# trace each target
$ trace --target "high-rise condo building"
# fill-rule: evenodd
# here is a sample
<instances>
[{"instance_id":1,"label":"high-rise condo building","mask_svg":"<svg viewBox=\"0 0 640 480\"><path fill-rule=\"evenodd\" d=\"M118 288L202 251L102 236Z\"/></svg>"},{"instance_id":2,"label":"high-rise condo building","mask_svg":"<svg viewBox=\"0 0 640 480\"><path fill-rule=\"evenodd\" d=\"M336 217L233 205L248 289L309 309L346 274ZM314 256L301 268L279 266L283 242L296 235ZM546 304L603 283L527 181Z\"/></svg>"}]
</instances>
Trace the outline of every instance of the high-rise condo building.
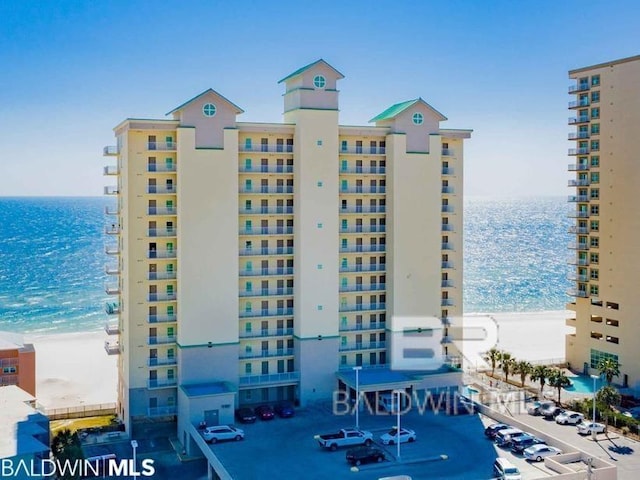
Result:
<instances>
[{"instance_id":1,"label":"high-rise condo building","mask_svg":"<svg viewBox=\"0 0 640 480\"><path fill-rule=\"evenodd\" d=\"M569 197L569 202L576 205L569 215L576 219L569 231L574 237L570 247L573 251L569 261L572 266L571 280L576 283L569 293L575 299L567 306L576 316L567 320L567 324L575 327L575 333L567 336L566 344L567 360L572 367L588 374L598 374L597 366L602 359L610 358L619 361L621 376L613 381L636 388L640 387L640 353L636 341L640 336L640 322L637 317L640 306L638 287L640 280L640 256L638 252L638 236L640 232L640 210L634 198L640 184L640 165L637 160L640 146L640 55L569 71L569 77L576 82L568 88L574 98L568 106L576 114L568 120L576 128L569 135L569 140L575 140L577 145L568 152L576 160L568 167L576 176L569 181L569 187L575 187L575 194Z\"/></svg>"},{"instance_id":2,"label":"high-rise condo building","mask_svg":"<svg viewBox=\"0 0 640 480\"><path fill-rule=\"evenodd\" d=\"M392 105L371 120L372 126L340 126L337 83L344 75L321 59L290 74L278 82L284 86L284 123L238 122L242 108L210 88L170 112L171 119L127 119L115 127L117 146L105 147L105 155L114 156L117 162L104 168L118 183L104 190L118 201L108 208L107 236L113 239L105 249L114 259L106 268L113 277L106 290L116 298L106 309L116 320L107 329L120 337L106 346L119 354L118 412L128 427L139 418L177 415L180 439L187 433L189 423L205 421L209 424L231 422L235 407L288 399L304 405L311 401L329 399L336 388L353 390L355 380L367 394L399 388L420 390L460 385L459 353L450 341L462 313L463 143L472 131L440 128L446 117L420 98ZM393 332L406 331L407 321L425 341L407 349L405 357L442 362L428 373L393 368L394 357L403 358L401 349L391 346Z\"/></svg>"}]
</instances>

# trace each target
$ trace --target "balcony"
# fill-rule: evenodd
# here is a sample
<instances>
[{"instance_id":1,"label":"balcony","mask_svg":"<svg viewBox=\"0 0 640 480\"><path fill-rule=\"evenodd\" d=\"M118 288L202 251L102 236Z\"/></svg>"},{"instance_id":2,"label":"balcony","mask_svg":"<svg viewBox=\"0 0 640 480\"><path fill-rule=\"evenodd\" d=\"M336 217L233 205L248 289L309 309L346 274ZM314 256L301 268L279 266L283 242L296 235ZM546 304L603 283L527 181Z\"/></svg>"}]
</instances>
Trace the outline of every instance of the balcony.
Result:
<instances>
[{"instance_id":1,"label":"balcony","mask_svg":"<svg viewBox=\"0 0 640 480\"><path fill-rule=\"evenodd\" d=\"M342 253L377 252L385 252L386 245L382 244L382 245L375 244L375 245L368 244L370 245L347 244L346 246L341 246L339 251Z\"/></svg>"},{"instance_id":2,"label":"balcony","mask_svg":"<svg viewBox=\"0 0 640 480\"><path fill-rule=\"evenodd\" d=\"M177 207L174 206L156 207L149 206L147 211L148 215L171 215L173 216L177 214Z\"/></svg>"},{"instance_id":3,"label":"balcony","mask_svg":"<svg viewBox=\"0 0 640 480\"><path fill-rule=\"evenodd\" d=\"M116 216L119 215L119 210L118 206L105 206L104 213L106 215L112 216Z\"/></svg>"},{"instance_id":4,"label":"balcony","mask_svg":"<svg viewBox=\"0 0 640 480\"><path fill-rule=\"evenodd\" d=\"M356 292L380 291L386 290L386 283L376 283L372 284L367 284L345 285L341 285L339 289L339 293Z\"/></svg>"},{"instance_id":5,"label":"balcony","mask_svg":"<svg viewBox=\"0 0 640 480\"><path fill-rule=\"evenodd\" d=\"M350 186L348 187L341 187L339 191L340 194L384 194L386 191L386 186Z\"/></svg>"},{"instance_id":6,"label":"balcony","mask_svg":"<svg viewBox=\"0 0 640 480\"><path fill-rule=\"evenodd\" d=\"M339 273L360 272L367 272L386 271L386 264L348 264L346 265L341 265L339 269Z\"/></svg>"},{"instance_id":7,"label":"balcony","mask_svg":"<svg viewBox=\"0 0 640 480\"><path fill-rule=\"evenodd\" d=\"M362 166L351 167L341 168L339 172L341 174L381 174L381 175L386 173L386 167Z\"/></svg>"},{"instance_id":8,"label":"balcony","mask_svg":"<svg viewBox=\"0 0 640 480\"><path fill-rule=\"evenodd\" d=\"M581 131L577 132L572 132L568 134L568 140L573 140L588 139L590 135L589 136L589 132L585 131Z\"/></svg>"},{"instance_id":9,"label":"balcony","mask_svg":"<svg viewBox=\"0 0 640 480\"><path fill-rule=\"evenodd\" d=\"M348 351L364 350L379 349L386 349L386 341L380 341L378 342L356 342L343 344L339 346L339 351L343 352Z\"/></svg>"},{"instance_id":10,"label":"balcony","mask_svg":"<svg viewBox=\"0 0 640 480\"><path fill-rule=\"evenodd\" d=\"M167 184L165 185L147 185L147 190L146 190L148 194L177 194L177 186L174 184Z\"/></svg>"},{"instance_id":11,"label":"balcony","mask_svg":"<svg viewBox=\"0 0 640 480\"><path fill-rule=\"evenodd\" d=\"M342 326L338 329L342 332L358 331L377 330L383 330L387 327L385 322L371 322L367 325L362 323L358 323L350 325Z\"/></svg>"},{"instance_id":12,"label":"balcony","mask_svg":"<svg viewBox=\"0 0 640 480\"><path fill-rule=\"evenodd\" d=\"M588 98L584 98L574 101L570 101L568 104L568 108L571 109L579 108L583 107L587 107L591 104L590 103Z\"/></svg>"},{"instance_id":13,"label":"balcony","mask_svg":"<svg viewBox=\"0 0 640 480\"><path fill-rule=\"evenodd\" d=\"M452 232L454 231L454 226L451 224L441 224L441 231Z\"/></svg>"},{"instance_id":14,"label":"balcony","mask_svg":"<svg viewBox=\"0 0 640 480\"><path fill-rule=\"evenodd\" d=\"M441 288L452 288L454 287L453 282L452 280L442 280L441 283Z\"/></svg>"},{"instance_id":15,"label":"balcony","mask_svg":"<svg viewBox=\"0 0 640 480\"><path fill-rule=\"evenodd\" d=\"M119 325L114 323L105 323L104 328L107 335L118 335L120 332Z\"/></svg>"},{"instance_id":16,"label":"balcony","mask_svg":"<svg viewBox=\"0 0 640 480\"><path fill-rule=\"evenodd\" d=\"M299 379L299 371L259 375L245 375L239 377L239 385L241 386L263 385L272 384L283 384L298 383Z\"/></svg>"},{"instance_id":17,"label":"balcony","mask_svg":"<svg viewBox=\"0 0 640 480\"><path fill-rule=\"evenodd\" d=\"M164 164L150 163L147 164L147 172L162 172L160 173L176 172L176 164L173 162L165 162Z\"/></svg>"},{"instance_id":18,"label":"balcony","mask_svg":"<svg viewBox=\"0 0 640 480\"><path fill-rule=\"evenodd\" d=\"M568 124L571 125L575 125L583 123L587 123L591 120L589 115L581 115L577 117L569 117L568 120Z\"/></svg>"},{"instance_id":19,"label":"balcony","mask_svg":"<svg viewBox=\"0 0 640 480\"><path fill-rule=\"evenodd\" d=\"M243 331L239 333L239 338L255 338L278 337L284 337L293 335L293 328L277 328L275 329L262 329L254 331Z\"/></svg>"},{"instance_id":20,"label":"balcony","mask_svg":"<svg viewBox=\"0 0 640 480\"><path fill-rule=\"evenodd\" d=\"M119 170L117 166L115 165L107 165L109 166L104 166L103 173L103 175L108 176L115 176L119 175Z\"/></svg>"},{"instance_id":21,"label":"balcony","mask_svg":"<svg viewBox=\"0 0 640 480\"><path fill-rule=\"evenodd\" d=\"M454 248L454 247L453 243L443 242L441 245L441 250L453 250Z\"/></svg>"},{"instance_id":22,"label":"balcony","mask_svg":"<svg viewBox=\"0 0 640 480\"><path fill-rule=\"evenodd\" d=\"M105 305L105 312L109 315L116 315L120 313L119 304L115 302L107 302Z\"/></svg>"},{"instance_id":23,"label":"balcony","mask_svg":"<svg viewBox=\"0 0 640 480\"><path fill-rule=\"evenodd\" d=\"M177 322L177 316L174 314L156 315L158 314L149 314L147 319L148 323L154 324L159 323L173 323Z\"/></svg>"},{"instance_id":24,"label":"balcony","mask_svg":"<svg viewBox=\"0 0 640 480\"><path fill-rule=\"evenodd\" d=\"M105 226L104 229L104 234L107 235L119 235L120 233L120 229L118 225L113 224L110 226Z\"/></svg>"},{"instance_id":25,"label":"balcony","mask_svg":"<svg viewBox=\"0 0 640 480\"><path fill-rule=\"evenodd\" d=\"M293 144L286 145L282 144L255 144L257 145L249 144L240 144L238 147L239 152L252 152L275 153L286 153L293 154Z\"/></svg>"},{"instance_id":26,"label":"balcony","mask_svg":"<svg viewBox=\"0 0 640 480\"><path fill-rule=\"evenodd\" d=\"M454 306L455 304L453 300L453 299L446 298L442 298L441 301L441 306Z\"/></svg>"},{"instance_id":27,"label":"balcony","mask_svg":"<svg viewBox=\"0 0 640 480\"><path fill-rule=\"evenodd\" d=\"M445 261L446 262L441 262L441 268L444 269L453 269L453 262Z\"/></svg>"},{"instance_id":28,"label":"balcony","mask_svg":"<svg viewBox=\"0 0 640 480\"><path fill-rule=\"evenodd\" d=\"M115 245L105 245L105 254L110 255L119 255L120 252L119 247L116 243Z\"/></svg>"},{"instance_id":29,"label":"balcony","mask_svg":"<svg viewBox=\"0 0 640 480\"><path fill-rule=\"evenodd\" d=\"M568 202L574 203L577 202L581 203L584 202L588 202L590 198L586 195L571 195L569 196L568 197Z\"/></svg>"},{"instance_id":30,"label":"balcony","mask_svg":"<svg viewBox=\"0 0 640 480\"><path fill-rule=\"evenodd\" d=\"M571 94L579 92L587 91L590 87L588 82L581 82L583 83L578 83L574 85L570 85L568 88L568 93Z\"/></svg>"},{"instance_id":31,"label":"balcony","mask_svg":"<svg viewBox=\"0 0 640 480\"><path fill-rule=\"evenodd\" d=\"M177 252L177 250L173 249L171 250L151 250L147 251L147 258L176 258Z\"/></svg>"},{"instance_id":32,"label":"balcony","mask_svg":"<svg viewBox=\"0 0 640 480\"><path fill-rule=\"evenodd\" d=\"M450 186L443 186L441 189L441 193L444 194L453 194L454 192L454 187Z\"/></svg>"},{"instance_id":33,"label":"balcony","mask_svg":"<svg viewBox=\"0 0 640 480\"><path fill-rule=\"evenodd\" d=\"M169 228L149 228L147 232L148 237L177 237L177 231L175 227Z\"/></svg>"},{"instance_id":34,"label":"balcony","mask_svg":"<svg viewBox=\"0 0 640 480\"><path fill-rule=\"evenodd\" d=\"M105 283L105 290L106 294L111 295L119 295L120 291L119 284L115 283Z\"/></svg>"},{"instance_id":35,"label":"balcony","mask_svg":"<svg viewBox=\"0 0 640 480\"><path fill-rule=\"evenodd\" d=\"M147 142L147 150L168 151L177 151L177 142Z\"/></svg>"},{"instance_id":36,"label":"balcony","mask_svg":"<svg viewBox=\"0 0 640 480\"><path fill-rule=\"evenodd\" d=\"M576 180L569 180L568 182L568 186L570 187L574 187L589 186L590 183L588 179L578 179Z\"/></svg>"},{"instance_id":37,"label":"balcony","mask_svg":"<svg viewBox=\"0 0 640 480\"><path fill-rule=\"evenodd\" d=\"M177 386L177 381L174 377L174 379L147 379L147 386L149 389L170 388Z\"/></svg>"},{"instance_id":38,"label":"balcony","mask_svg":"<svg viewBox=\"0 0 640 480\"><path fill-rule=\"evenodd\" d=\"M386 151L386 147L360 146L341 146L338 154L345 154L368 155L385 155Z\"/></svg>"},{"instance_id":39,"label":"balcony","mask_svg":"<svg viewBox=\"0 0 640 480\"><path fill-rule=\"evenodd\" d=\"M293 234L293 226L273 226L269 227L263 227L239 228L239 235L289 235Z\"/></svg>"},{"instance_id":40,"label":"balcony","mask_svg":"<svg viewBox=\"0 0 640 480\"><path fill-rule=\"evenodd\" d=\"M239 312L239 318L254 318L265 317L288 316L293 316L293 308L276 308L274 309L263 309L252 311L245 311Z\"/></svg>"},{"instance_id":41,"label":"balcony","mask_svg":"<svg viewBox=\"0 0 640 480\"><path fill-rule=\"evenodd\" d=\"M174 404L174 406L156 407L148 407L148 412L146 416L151 417L172 416L177 414L177 408Z\"/></svg>"},{"instance_id":42,"label":"balcony","mask_svg":"<svg viewBox=\"0 0 640 480\"><path fill-rule=\"evenodd\" d=\"M177 365L177 361L176 357L170 357L164 358L152 357L147 359L147 365L151 367L164 366L168 366Z\"/></svg>"},{"instance_id":43,"label":"balcony","mask_svg":"<svg viewBox=\"0 0 640 480\"><path fill-rule=\"evenodd\" d=\"M246 359L269 358L273 357L294 356L294 348L288 348L286 349L260 350L254 351L242 351L239 355L239 359Z\"/></svg>"},{"instance_id":44,"label":"balcony","mask_svg":"<svg viewBox=\"0 0 640 480\"><path fill-rule=\"evenodd\" d=\"M148 301L150 302L163 301L174 301L177 299L177 295L174 291L173 293L149 293L148 296Z\"/></svg>"},{"instance_id":45,"label":"balcony","mask_svg":"<svg viewBox=\"0 0 640 480\"><path fill-rule=\"evenodd\" d=\"M454 150L452 149L447 148L443 148L442 151L442 156L454 156L455 154Z\"/></svg>"},{"instance_id":46,"label":"balcony","mask_svg":"<svg viewBox=\"0 0 640 480\"><path fill-rule=\"evenodd\" d=\"M120 273L119 265L115 264L113 265L105 265L104 269L106 274L109 275L119 275Z\"/></svg>"},{"instance_id":47,"label":"balcony","mask_svg":"<svg viewBox=\"0 0 640 480\"><path fill-rule=\"evenodd\" d=\"M293 267L274 267L270 268L248 269L241 269L239 273L240 276L282 276L293 275Z\"/></svg>"},{"instance_id":48,"label":"balcony","mask_svg":"<svg viewBox=\"0 0 640 480\"><path fill-rule=\"evenodd\" d=\"M172 336L149 336L147 340L147 344L150 345L161 345L172 344L176 343L176 336L174 335Z\"/></svg>"},{"instance_id":49,"label":"balcony","mask_svg":"<svg viewBox=\"0 0 640 480\"><path fill-rule=\"evenodd\" d=\"M587 147L583 147L579 148L574 148L568 149L568 155L572 156L579 155L584 155L589 153L589 148Z\"/></svg>"},{"instance_id":50,"label":"balcony","mask_svg":"<svg viewBox=\"0 0 640 480\"><path fill-rule=\"evenodd\" d=\"M341 207L339 211L340 214L347 213L386 213L386 205L356 205L354 206Z\"/></svg>"},{"instance_id":51,"label":"balcony","mask_svg":"<svg viewBox=\"0 0 640 480\"><path fill-rule=\"evenodd\" d=\"M571 211L567 214L568 218L588 218L590 213L586 210L573 210L575 211Z\"/></svg>"},{"instance_id":52,"label":"balcony","mask_svg":"<svg viewBox=\"0 0 640 480\"><path fill-rule=\"evenodd\" d=\"M271 194L275 193L288 194L293 194L293 186L287 185L265 186L245 186L247 185L239 187L239 193L248 194Z\"/></svg>"},{"instance_id":53,"label":"balcony","mask_svg":"<svg viewBox=\"0 0 640 480\"><path fill-rule=\"evenodd\" d=\"M452 213L454 212L454 208L453 205L442 205L441 208L441 212L446 213Z\"/></svg>"},{"instance_id":54,"label":"balcony","mask_svg":"<svg viewBox=\"0 0 640 480\"><path fill-rule=\"evenodd\" d=\"M590 230L586 227L569 226L568 233L575 234L588 234Z\"/></svg>"},{"instance_id":55,"label":"balcony","mask_svg":"<svg viewBox=\"0 0 640 480\"><path fill-rule=\"evenodd\" d=\"M120 354L121 351L119 341L106 341L105 340L104 345L105 350L108 355Z\"/></svg>"},{"instance_id":56,"label":"balcony","mask_svg":"<svg viewBox=\"0 0 640 480\"><path fill-rule=\"evenodd\" d=\"M567 263L571 265L583 266L587 266L589 265L589 261L587 258L583 258L571 257L567 259Z\"/></svg>"},{"instance_id":57,"label":"balcony","mask_svg":"<svg viewBox=\"0 0 640 480\"><path fill-rule=\"evenodd\" d=\"M567 295L575 297L587 298L588 296L587 292L583 290L572 288L567 290Z\"/></svg>"},{"instance_id":58,"label":"balcony","mask_svg":"<svg viewBox=\"0 0 640 480\"><path fill-rule=\"evenodd\" d=\"M354 226L341 227L339 231L341 233L381 233L386 232L386 225L356 225Z\"/></svg>"},{"instance_id":59,"label":"balcony","mask_svg":"<svg viewBox=\"0 0 640 480\"><path fill-rule=\"evenodd\" d=\"M119 152L118 146L105 146L103 149L103 156L116 156L120 153Z\"/></svg>"},{"instance_id":60,"label":"balcony","mask_svg":"<svg viewBox=\"0 0 640 480\"><path fill-rule=\"evenodd\" d=\"M243 207L239 208L239 214L253 215L276 214L293 214L293 206L272 206L270 207L258 207L254 208L250 207Z\"/></svg>"},{"instance_id":61,"label":"balcony","mask_svg":"<svg viewBox=\"0 0 640 480\"><path fill-rule=\"evenodd\" d=\"M260 256L283 255L293 255L294 251L293 247L278 247L274 248L244 248L239 250L239 256Z\"/></svg>"},{"instance_id":62,"label":"balcony","mask_svg":"<svg viewBox=\"0 0 640 480\"><path fill-rule=\"evenodd\" d=\"M248 165L240 165L239 170L240 173L278 173L293 174L293 165Z\"/></svg>"},{"instance_id":63,"label":"balcony","mask_svg":"<svg viewBox=\"0 0 640 480\"><path fill-rule=\"evenodd\" d=\"M293 287L288 287L286 288L260 289L256 290L241 290L239 293L239 297L255 297L278 296L289 296L293 295Z\"/></svg>"},{"instance_id":64,"label":"balcony","mask_svg":"<svg viewBox=\"0 0 640 480\"><path fill-rule=\"evenodd\" d=\"M580 163L578 164L569 164L568 167L568 171L588 171L590 166L586 163Z\"/></svg>"},{"instance_id":65,"label":"balcony","mask_svg":"<svg viewBox=\"0 0 640 480\"><path fill-rule=\"evenodd\" d=\"M148 272L147 275L147 279L150 280L173 280L177 279L177 272L175 271L166 271L164 272Z\"/></svg>"},{"instance_id":66,"label":"balcony","mask_svg":"<svg viewBox=\"0 0 640 480\"><path fill-rule=\"evenodd\" d=\"M580 282L584 283L588 282L588 277L586 274L582 274L570 273L567 278L571 281Z\"/></svg>"},{"instance_id":67,"label":"balcony","mask_svg":"<svg viewBox=\"0 0 640 480\"><path fill-rule=\"evenodd\" d=\"M589 249L589 244L585 242L571 242L568 247L569 249L583 251L588 251Z\"/></svg>"},{"instance_id":68,"label":"balcony","mask_svg":"<svg viewBox=\"0 0 640 480\"><path fill-rule=\"evenodd\" d=\"M119 193L118 187L114 186L105 186L104 189L104 195L118 195Z\"/></svg>"},{"instance_id":69,"label":"balcony","mask_svg":"<svg viewBox=\"0 0 640 480\"><path fill-rule=\"evenodd\" d=\"M386 303L382 302L383 303L378 302L376 303L367 303L345 304L339 306L339 312L352 312L367 311L371 311L386 310Z\"/></svg>"},{"instance_id":70,"label":"balcony","mask_svg":"<svg viewBox=\"0 0 640 480\"><path fill-rule=\"evenodd\" d=\"M454 169L450 167L443 167L441 171L442 175L453 175L454 171Z\"/></svg>"}]
</instances>

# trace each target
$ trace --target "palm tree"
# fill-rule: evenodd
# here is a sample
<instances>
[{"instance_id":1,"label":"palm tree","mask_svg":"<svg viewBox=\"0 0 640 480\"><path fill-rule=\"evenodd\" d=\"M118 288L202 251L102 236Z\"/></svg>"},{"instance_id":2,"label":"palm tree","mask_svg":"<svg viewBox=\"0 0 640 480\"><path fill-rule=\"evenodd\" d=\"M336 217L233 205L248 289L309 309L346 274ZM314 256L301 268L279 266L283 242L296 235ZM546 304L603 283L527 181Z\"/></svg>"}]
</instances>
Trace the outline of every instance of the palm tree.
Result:
<instances>
[{"instance_id":1,"label":"palm tree","mask_svg":"<svg viewBox=\"0 0 640 480\"><path fill-rule=\"evenodd\" d=\"M561 397L561 389L571 385L571 382L562 369L551 369L551 370L548 376L549 385L557 389L558 393L558 399L557 401L560 405Z\"/></svg>"},{"instance_id":2,"label":"palm tree","mask_svg":"<svg viewBox=\"0 0 640 480\"><path fill-rule=\"evenodd\" d=\"M516 362L513 368L513 374L520 374L521 383L522 388L525 386L526 376L532 372L533 367L531 363L525 360L521 360Z\"/></svg>"},{"instance_id":3,"label":"palm tree","mask_svg":"<svg viewBox=\"0 0 640 480\"><path fill-rule=\"evenodd\" d=\"M55 459L62 465L67 460L73 463L76 460L82 460L84 457L81 447L81 443L76 431L72 433L69 429L63 429L54 436L51 445L51 452ZM58 478L65 480L75 479L79 478L79 471L74 471L72 472L67 472Z\"/></svg>"},{"instance_id":4,"label":"palm tree","mask_svg":"<svg viewBox=\"0 0 640 480\"><path fill-rule=\"evenodd\" d=\"M486 352L484 356L484 360L490 363L492 368L491 376L494 376L496 366L501 359L501 353L496 347L492 347L491 349Z\"/></svg>"},{"instance_id":5,"label":"palm tree","mask_svg":"<svg viewBox=\"0 0 640 480\"><path fill-rule=\"evenodd\" d=\"M501 361L500 366L505 376L505 382L508 383L508 376L512 373L513 367L516 361L509 352L501 352Z\"/></svg>"},{"instance_id":6,"label":"palm tree","mask_svg":"<svg viewBox=\"0 0 640 480\"><path fill-rule=\"evenodd\" d=\"M609 430L608 429L608 421L609 413L613 412L613 407L619 405L621 400L621 395L613 386L608 385L603 387L597 392L596 397L597 402L605 406L605 431Z\"/></svg>"},{"instance_id":7,"label":"palm tree","mask_svg":"<svg viewBox=\"0 0 640 480\"><path fill-rule=\"evenodd\" d=\"M598 364L597 368L599 371L601 376L604 376L607 382L607 385L610 386L612 382L614 377L618 377L620 374L619 364L618 361L611 358L603 358Z\"/></svg>"},{"instance_id":8,"label":"palm tree","mask_svg":"<svg viewBox=\"0 0 640 480\"><path fill-rule=\"evenodd\" d=\"M549 367L542 365L536 365L533 369L530 375L531 380L534 382L538 381L540 384L540 394L542 394L544 386L550 373Z\"/></svg>"}]
</instances>

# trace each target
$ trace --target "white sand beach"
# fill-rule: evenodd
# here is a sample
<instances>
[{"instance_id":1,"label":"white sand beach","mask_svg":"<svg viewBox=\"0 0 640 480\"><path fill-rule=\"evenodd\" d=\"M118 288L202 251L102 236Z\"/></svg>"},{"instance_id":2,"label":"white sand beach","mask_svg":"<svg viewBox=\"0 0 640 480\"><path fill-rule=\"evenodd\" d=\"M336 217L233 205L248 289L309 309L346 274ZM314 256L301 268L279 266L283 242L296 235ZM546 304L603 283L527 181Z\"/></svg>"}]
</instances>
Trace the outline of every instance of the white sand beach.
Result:
<instances>
[{"instance_id":1,"label":"white sand beach","mask_svg":"<svg viewBox=\"0 0 640 480\"><path fill-rule=\"evenodd\" d=\"M117 395L117 355L107 355L104 349L104 341L108 338L103 331L33 336L25 335L25 341L34 343L36 351L37 377L37 397L39 402L48 408L57 408L115 402ZM485 341L466 341L464 346L465 356L473 366L482 364L479 354L494 345L512 353L516 358L537 361L564 358L565 335L574 329L565 325L565 320L573 312L563 311L548 311L544 312L471 314L464 318L465 328L492 329L496 334L493 339L489 330Z\"/></svg>"}]
</instances>

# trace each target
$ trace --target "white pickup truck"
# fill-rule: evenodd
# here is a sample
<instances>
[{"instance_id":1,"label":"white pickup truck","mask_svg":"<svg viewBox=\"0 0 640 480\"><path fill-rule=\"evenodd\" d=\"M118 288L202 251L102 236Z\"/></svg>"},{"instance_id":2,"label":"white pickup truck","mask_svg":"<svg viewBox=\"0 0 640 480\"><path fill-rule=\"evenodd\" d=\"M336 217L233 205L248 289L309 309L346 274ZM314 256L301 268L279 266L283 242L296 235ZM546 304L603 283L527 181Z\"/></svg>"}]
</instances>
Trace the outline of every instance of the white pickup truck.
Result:
<instances>
[{"instance_id":1,"label":"white pickup truck","mask_svg":"<svg viewBox=\"0 0 640 480\"><path fill-rule=\"evenodd\" d=\"M315 437L320 445L325 448L335 451L339 447L364 445L369 446L373 440L373 436L372 432L353 429L341 429L339 432L330 434L318 435Z\"/></svg>"}]
</instances>

